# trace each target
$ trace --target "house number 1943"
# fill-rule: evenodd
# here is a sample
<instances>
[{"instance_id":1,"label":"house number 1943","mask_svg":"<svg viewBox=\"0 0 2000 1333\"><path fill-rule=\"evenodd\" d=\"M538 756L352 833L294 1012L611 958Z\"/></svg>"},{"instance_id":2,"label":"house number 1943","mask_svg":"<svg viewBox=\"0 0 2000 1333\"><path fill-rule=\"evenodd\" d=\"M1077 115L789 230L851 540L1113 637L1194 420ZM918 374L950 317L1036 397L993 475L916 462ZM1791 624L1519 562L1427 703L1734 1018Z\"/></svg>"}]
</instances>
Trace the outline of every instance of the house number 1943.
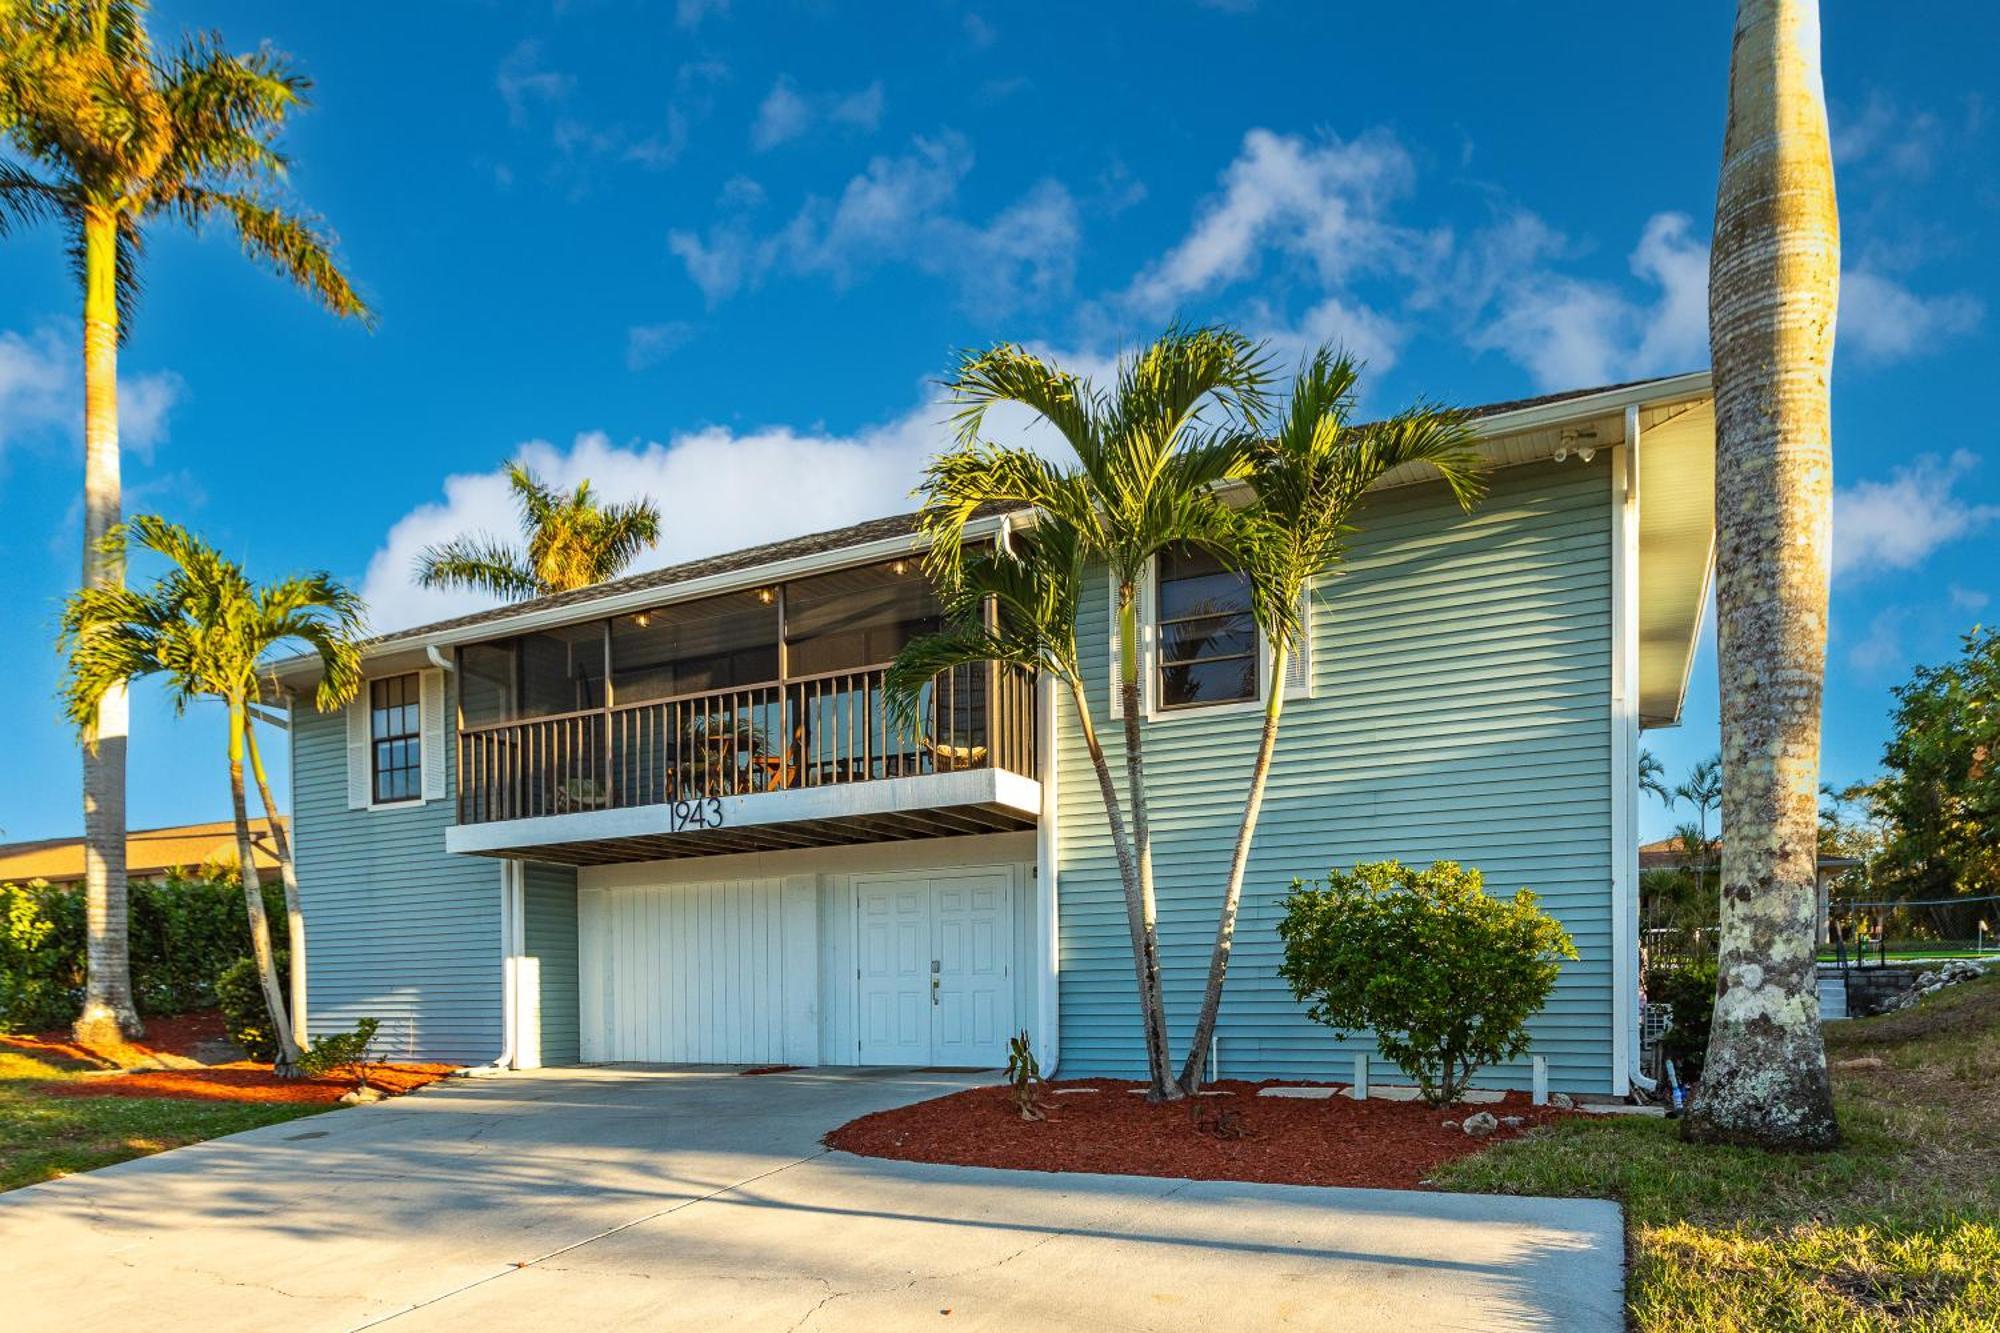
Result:
<instances>
[{"instance_id":1,"label":"house number 1943","mask_svg":"<svg viewBox=\"0 0 2000 1333\"><path fill-rule=\"evenodd\" d=\"M702 828L721 827L724 820L720 798L673 801L670 809L670 832L680 832L690 828Z\"/></svg>"}]
</instances>

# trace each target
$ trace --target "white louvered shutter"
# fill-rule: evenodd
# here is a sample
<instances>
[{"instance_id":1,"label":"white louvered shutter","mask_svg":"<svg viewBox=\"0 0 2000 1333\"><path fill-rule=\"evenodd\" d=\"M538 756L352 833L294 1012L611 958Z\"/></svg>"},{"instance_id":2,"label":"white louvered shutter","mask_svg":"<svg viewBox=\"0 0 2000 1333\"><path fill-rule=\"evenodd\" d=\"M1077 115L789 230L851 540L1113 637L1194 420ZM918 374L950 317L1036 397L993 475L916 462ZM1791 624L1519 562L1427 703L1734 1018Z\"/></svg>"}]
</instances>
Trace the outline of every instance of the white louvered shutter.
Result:
<instances>
[{"instance_id":1,"label":"white louvered shutter","mask_svg":"<svg viewBox=\"0 0 2000 1333\"><path fill-rule=\"evenodd\" d=\"M1313 600L1310 585L1301 591L1299 613L1301 631L1297 642L1287 658L1283 686L1286 699L1310 698L1312 694L1313 619Z\"/></svg>"},{"instance_id":2,"label":"white louvered shutter","mask_svg":"<svg viewBox=\"0 0 2000 1333\"><path fill-rule=\"evenodd\" d=\"M1115 719L1123 717L1121 681L1122 675L1122 641L1119 628L1118 586L1115 573L1107 573L1107 603L1109 686L1109 716Z\"/></svg>"},{"instance_id":3,"label":"white louvered shutter","mask_svg":"<svg viewBox=\"0 0 2000 1333\"><path fill-rule=\"evenodd\" d=\"M372 772L370 734L370 691L368 683L364 681L358 694L346 707L347 763L347 803L349 809L365 809L370 806L372 794Z\"/></svg>"},{"instance_id":4,"label":"white louvered shutter","mask_svg":"<svg viewBox=\"0 0 2000 1333\"><path fill-rule=\"evenodd\" d=\"M443 799L446 795L445 691L442 670L427 669L420 672L421 760L422 796L426 801Z\"/></svg>"}]
</instances>

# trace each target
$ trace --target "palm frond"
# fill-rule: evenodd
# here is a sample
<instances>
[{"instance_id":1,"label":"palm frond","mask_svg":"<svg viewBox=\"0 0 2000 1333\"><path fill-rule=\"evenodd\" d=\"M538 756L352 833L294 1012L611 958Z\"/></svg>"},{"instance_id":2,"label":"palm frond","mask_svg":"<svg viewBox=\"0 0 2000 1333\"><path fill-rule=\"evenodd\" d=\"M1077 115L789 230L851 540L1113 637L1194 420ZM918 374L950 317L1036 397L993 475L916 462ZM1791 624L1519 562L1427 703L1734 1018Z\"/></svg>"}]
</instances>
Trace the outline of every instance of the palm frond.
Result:
<instances>
[{"instance_id":1,"label":"palm frond","mask_svg":"<svg viewBox=\"0 0 2000 1333\"><path fill-rule=\"evenodd\" d=\"M592 553L595 565L593 583L616 576L659 540L661 517L657 504L648 497L635 501L604 506L597 511L596 531L592 535Z\"/></svg>"},{"instance_id":2,"label":"palm frond","mask_svg":"<svg viewBox=\"0 0 2000 1333\"><path fill-rule=\"evenodd\" d=\"M426 547L418 556L415 572L419 585L426 588L457 587L489 592L509 600L534 596L542 590L532 569L527 566L519 552L486 534L474 534Z\"/></svg>"},{"instance_id":3,"label":"palm frond","mask_svg":"<svg viewBox=\"0 0 2000 1333\"><path fill-rule=\"evenodd\" d=\"M319 227L316 219L292 213L248 193L185 184L162 191L159 201L194 226L219 213L232 222L247 254L265 260L298 285L312 293L330 311L344 317L353 317L372 327L375 317L333 258L333 238Z\"/></svg>"},{"instance_id":4,"label":"palm frond","mask_svg":"<svg viewBox=\"0 0 2000 1333\"><path fill-rule=\"evenodd\" d=\"M1015 403L1036 413L1056 429L1081 458L1095 453L1101 438L1101 400L1088 382L1015 344L1002 343L984 351L963 352L958 369L946 383L956 409L952 416L959 445L968 446L977 441L988 409L998 404Z\"/></svg>"}]
</instances>

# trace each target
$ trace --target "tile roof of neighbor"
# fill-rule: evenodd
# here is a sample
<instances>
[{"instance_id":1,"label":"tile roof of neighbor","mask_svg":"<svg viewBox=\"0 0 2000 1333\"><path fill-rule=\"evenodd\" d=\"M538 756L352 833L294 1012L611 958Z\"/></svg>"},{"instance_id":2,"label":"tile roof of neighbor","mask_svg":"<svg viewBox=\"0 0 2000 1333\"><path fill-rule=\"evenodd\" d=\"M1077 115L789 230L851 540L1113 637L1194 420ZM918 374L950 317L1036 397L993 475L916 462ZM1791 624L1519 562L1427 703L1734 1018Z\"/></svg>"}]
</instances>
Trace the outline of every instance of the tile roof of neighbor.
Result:
<instances>
[{"instance_id":1,"label":"tile roof of neighbor","mask_svg":"<svg viewBox=\"0 0 2000 1333\"><path fill-rule=\"evenodd\" d=\"M917 513L904 513L672 565L562 593L515 602L378 636L365 646L371 650L422 637L537 611L551 610L651 588L668 588L676 584L910 534L916 530ZM1668 381L1680 376L1662 376L1479 405L1465 409L1470 417L1477 419Z\"/></svg>"},{"instance_id":2,"label":"tile roof of neighbor","mask_svg":"<svg viewBox=\"0 0 2000 1333\"><path fill-rule=\"evenodd\" d=\"M127 833L127 873L131 879L153 878L173 869L193 869L218 859L234 863L236 850L233 820L133 831ZM40 879L53 883L77 882L84 877L83 839L73 837L0 844L0 882L23 882ZM269 823L262 817L251 819L252 857L260 871L276 871L278 863L271 847Z\"/></svg>"}]
</instances>

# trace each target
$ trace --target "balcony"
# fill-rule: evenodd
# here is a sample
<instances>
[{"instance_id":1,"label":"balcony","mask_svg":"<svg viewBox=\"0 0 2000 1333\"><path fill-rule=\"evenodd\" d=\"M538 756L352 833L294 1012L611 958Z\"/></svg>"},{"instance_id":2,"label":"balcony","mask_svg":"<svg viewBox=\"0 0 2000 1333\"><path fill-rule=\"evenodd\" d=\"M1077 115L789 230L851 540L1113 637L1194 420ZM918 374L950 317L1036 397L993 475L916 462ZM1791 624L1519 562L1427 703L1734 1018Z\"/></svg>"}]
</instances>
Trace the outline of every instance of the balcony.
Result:
<instances>
[{"instance_id":1,"label":"balcony","mask_svg":"<svg viewBox=\"0 0 2000 1333\"><path fill-rule=\"evenodd\" d=\"M914 725L899 726L884 707L886 664L534 718L461 727L458 739L458 825L446 838L451 851L536 857L579 864L1032 829L1038 809L1033 678L994 666L963 666L940 677L923 693Z\"/></svg>"}]
</instances>

